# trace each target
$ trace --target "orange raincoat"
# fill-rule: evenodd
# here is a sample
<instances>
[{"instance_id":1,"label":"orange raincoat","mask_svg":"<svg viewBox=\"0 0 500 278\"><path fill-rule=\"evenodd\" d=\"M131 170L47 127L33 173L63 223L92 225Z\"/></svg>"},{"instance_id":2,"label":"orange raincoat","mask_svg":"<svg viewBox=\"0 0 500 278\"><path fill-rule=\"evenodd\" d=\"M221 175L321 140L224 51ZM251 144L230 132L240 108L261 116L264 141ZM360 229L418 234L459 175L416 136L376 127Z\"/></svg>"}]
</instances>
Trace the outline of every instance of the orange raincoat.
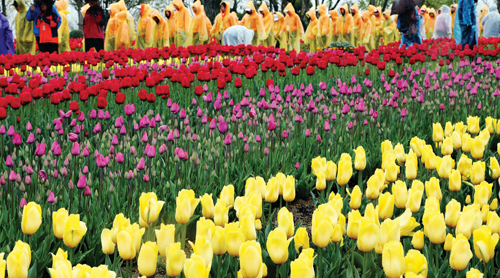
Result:
<instances>
[{"instance_id":1,"label":"orange raincoat","mask_svg":"<svg viewBox=\"0 0 500 278\"><path fill-rule=\"evenodd\" d=\"M340 11L339 20L340 26L340 30L338 36L339 37L338 41L342 42L343 41L351 42L351 31L354 27L354 23L352 15L349 13L348 4L346 3L339 9ZM344 13L341 12L344 11Z\"/></svg>"},{"instance_id":2,"label":"orange raincoat","mask_svg":"<svg viewBox=\"0 0 500 278\"><path fill-rule=\"evenodd\" d=\"M353 18L353 28L351 33L352 33L350 44L354 46L355 48L358 44L359 38L360 31L361 33L360 26L362 25L362 21L361 17L359 13L359 7L357 3L352 6L351 7L351 14Z\"/></svg>"},{"instance_id":3,"label":"orange raincoat","mask_svg":"<svg viewBox=\"0 0 500 278\"><path fill-rule=\"evenodd\" d=\"M151 15L152 18L156 24L155 26L154 33L154 40L153 47L159 48L163 48L164 47L169 46L168 33L169 33L168 26L169 28L167 21L163 18L158 10L154 10Z\"/></svg>"},{"instance_id":4,"label":"orange raincoat","mask_svg":"<svg viewBox=\"0 0 500 278\"><path fill-rule=\"evenodd\" d=\"M130 48L131 44L131 42L129 34L129 29L127 15L128 11L122 11L116 14L117 24L116 34L115 41L115 47L114 49L126 48Z\"/></svg>"},{"instance_id":5,"label":"orange raincoat","mask_svg":"<svg viewBox=\"0 0 500 278\"><path fill-rule=\"evenodd\" d=\"M245 15L239 23L239 25L245 26L246 28L255 31L254 36L252 41L252 45L257 46L264 40L267 38L266 31L264 27L263 20L262 16L256 12L255 7L252 1L250 0L245 7L245 11L250 10L250 14L246 13Z\"/></svg>"},{"instance_id":6,"label":"orange raincoat","mask_svg":"<svg viewBox=\"0 0 500 278\"><path fill-rule=\"evenodd\" d=\"M132 15L128 11L125 3L124 0L119 0L121 1L117 2L118 6L120 9L120 11L127 11L127 15L128 33L130 38L130 42L132 42L136 40L135 20L134 19Z\"/></svg>"},{"instance_id":7,"label":"orange raincoat","mask_svg":"<svg viewBox=\"0 0 500 278\"><path fill-rule=\"evenodd\" d=\"M453 4L449 7L455 9L455 11L450 11L450 14L452 18L452 25L451 23L452 31L452 38L454 38L454 31L453 33L454 27L455 17L457 8L457 4Z\"/></svg>"},{"instance_id":8,"label":"orange raincoat","mask_svg":"<svg viewBox=\"0 0 500 278\"><path fill-rule=\"evenodd\" d=\"M114 3L110 4L110 18L107 25L105 35L104 49L107 51L111 51L116 50L116 44L115 42L116 38L116 34L118 26L118 19L116 18L116 14L120 12L120 9L117 3ZM85 10L81 12L85 13L87 11Z\"/></svg>"},{"instance_id":9,"label":"orange raincoat","mask_svg":"<svg viewBox=\"0 0 500 278\"><path fill-rule=\"evenodd\" d=\"M292 4L288 3L284 10L286 15L285 20L285 24L288 43L287 51L295 50L296 52L300 52L300 40L304 33L304 29L301 21L298 14L296 14L295 10Z\"/></svg>"},{"instance_id":10,"label":"orange raincoat","mask_svg":"<svg viewBox=\"0 0 500 278\"><path fill-rule=\"evenodd\" d=\"M273 46L276 46L276 42L278 42L280 48L285 48L283 49L287 50L287 39L285 34L286 26L285 18L282 13L278 12L274 12L276 13L273 13L273 18L274 22L273 27L271 34L271 35L273 39Z\"/></svg>"},{"instance_id":11,"label":"orange raincoat","mask_svg":"<svg viewBox=\"0 0 500 278\"><path fill-rule=\"evenodd\" d=\"M479 18L480 32L480 36L484 35L483 34L483 30L484 28L482 24L482 19L488 14L489 10L488 5L485 5L481 8Z\"/></svg>"},{"instance_id":12,"label":"orange raincoat","mask_svg":"<svg viewBox=\"0 0 500 278\"><path fill-rule=\"evenodd\" d=\"M318 32L318 19L316 18L316 14L314 10L309 10L306 14L310 19L310 21L304 36L304 41L309 47L309 52L313 53L317 51L316 44L316 39Z\"/></svg>"},{"instance_id":13,"label":"orange raincoat","mask_svg":"<svg viewBox=\"0 0 500 278\"><path fill-rule=\"evenodd\" d=\"M173 0L173 5L176 10L175 17L176 29L175 38L175 42L177 46L182 46L186 47L187 35L190 24L190 14L187 8L183 4L182 0Z\"/></svg>"},{"instance_id":14,"label":"orange raincoat","mask_svg":"<svg viewBox=\"0 0 500 278\"><path fill-rule=\"evenodd\" d=\"M326 4L322 4L318 6L319 15L318 22L317 43L317 47L321 49L323 49L329 45L328 40L330 29L330 20Z\"/></svg>"},{"instance_id":15,"label":"orange raincoat","mask_svg":"<svg viewBox=\"0 0 500 278\"><path fill-rule=\"evenodd\" d=\"M230 3L228 2L223 2L221 3L225 3L225 11L218 14L215 19L213 26L210 32L215 38L218 43L221 44L223 34L227 28L238 24L238 20L234 13L230 13Z\"/></svg>"},{"instance_id":16,"label":"orange raincoat","mask_svg":"<svg viewBox=\"0 0 500 278\"><path fill-rule=\"evenodd\" d=\"M330 35L328 43L329 44L333 42L337 42L338 41L339 25L339 21L338 14L336 10L331 10L330 12L329 10L330 18Z\"/></svg>"},{"instance_id":17,"label":"orange raincoat","mask_svg":"<svg viewBox=\"0 0 500 278\"><path fill-rule=\"evenodd\" d=\"M371 49L373 42L373 32L372 25L371 16L369 11L364 11L361 15L360 17L361 21L358 45L360 46L364 46L369 50Z\"/></svg>"},{"instance_id":18,"label":"orange raincoat","mask_svg":"<svg viewBox=\"0 0 500 278\"><path fill-rule=\"evenodd\" d=\"M191 19L187 34L187 38L186 45L202 45L208 42L209 38L209 32L207 27L206 16L202 5L200 1L197 1L193 4L192 9L195 15Z\"/></svg>"},{"instance_id":19,"label":"orange raincoat","mask_svg":"<svg viewBox=\"0 0 500 278\"><path fill-rule=\"evenodd\" d=\"M434 27L436 19L436 15L437 16L435 11L432 7L428 12L429 16L427 20L425 22L425 27L426 35L427 39L431 39L433 35L434 31ZM430 15L432 14L433 16Z\"/></svg>"},{"instance_id":20,"label":"orange raincoat","mask_svg":"<svg viewBox=\"0 0 500 278\"><path fill-rule=\"evenodd\" d=\"M266 38L262 41L262 45L267 46L265 47L273 45L273 38L271 34L273 27L274 21L274 17L273 15L269 10L267 5L264 1L259 8L259 12L262 16L265 33Z\"/></svg>"},{"instance_id":21,"label":"orange raincoat","mask_svg":"<svg viewBox=\"0 0 500 278\"><path fill-rule=\"evenodd\" d=\"M59 44L59 48L58 53L62 53L66 51L71 51L71 49L69 45L69 28L68 23L67 16L70 12L67 10L68 6L68 1L66 0L59 0L55 2L55 5L61 17L61 25L58 29Z\"/></svg>"},{"instance_id":22,"label":"orange raincoat","mask_svg":"<svg viewBox=\"0 0 500 278\"><path fill-rule=\"evenodd\" d=\"M137 40L135 46L136 49L145 49L153 47L154 42L155 40L154 35L154 31L156 27L156 23L151 16L153 10L149 4L141 4L140 14L141 16L138 23L137 30Z\"/></svg>"},{"instance_id":23,"label":"orange raincoat","mask_svg":"<svg viewBox=\"0 0 500 278\"><path fill-rule=\"evenodd\" d=\"M175 9L171 3L164 11L165 16L165 20L168 26L167 30L166 28L167 34L168 44L166 45L170 46L176 43L175 40L176 29L175 14L174 9L175 11ZM169 16L167 18L167 12L169 12Z\"/></svg>"}]
</instances>

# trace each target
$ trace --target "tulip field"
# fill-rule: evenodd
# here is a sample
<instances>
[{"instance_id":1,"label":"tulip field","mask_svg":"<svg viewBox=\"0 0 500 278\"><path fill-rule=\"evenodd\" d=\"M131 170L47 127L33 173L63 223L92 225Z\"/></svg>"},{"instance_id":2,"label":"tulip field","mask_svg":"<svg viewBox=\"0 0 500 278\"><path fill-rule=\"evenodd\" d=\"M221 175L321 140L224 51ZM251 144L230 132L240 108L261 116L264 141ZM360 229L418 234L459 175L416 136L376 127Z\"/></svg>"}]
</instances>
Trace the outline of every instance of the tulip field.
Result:
<instances>
[{"instance_id":1,"label":"tulip field","mask_svg":"<svg viewBox=\"0 0 500 278\"><path fill-rule=\"evenodd\" d=\"M500 39L480 39L480 44L472 49L463 49L452 40L440 39L405 49L394 43L369 52L362 47L349 52L329 48L316 53L288 52L270 47L232 47L213 44L198 47L90 52L5 56L0 58L0 277L92 278L97 277L224 277L233 278L280 277L362 277L448 277L461 278L500 277L500 255L496 255L500 229L498 210L500 174ZM313 213L297 208L299 202L309 204Z\"/></svg>"}]
</instances>

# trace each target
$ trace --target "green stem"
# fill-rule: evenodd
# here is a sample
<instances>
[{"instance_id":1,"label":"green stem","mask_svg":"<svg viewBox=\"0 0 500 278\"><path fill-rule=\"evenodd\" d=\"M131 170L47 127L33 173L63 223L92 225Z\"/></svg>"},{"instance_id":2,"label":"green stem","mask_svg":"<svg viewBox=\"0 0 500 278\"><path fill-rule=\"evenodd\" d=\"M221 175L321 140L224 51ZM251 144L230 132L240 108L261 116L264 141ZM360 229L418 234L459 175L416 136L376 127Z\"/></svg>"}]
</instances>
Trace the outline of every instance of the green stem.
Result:
<instances>
[{"instance_id":1,"label":"green stem","mask_svg":"<svg viewBox=\"0 0 500 278\"><path fill-rule=\"evenodd\" d=\"M186 224L182 224L181 229L181 249L184 250L185 246L186 238L187 226L187 222Z\"/></svg>"},{"instance_id":2,"label":"green stem","mask_svg":"<svg viewBox=\"0 0 500 278\"><path fill-rule=\"evenodd\" d=\"M367 273L367 268L366 270L367 262L367 253L364 253L363 256L363 269L362 278L365 278Z\"/></svg>"},{"instance_id":3,"label":"green stem","mask_svg":"<svg viewBox=\"0 0 500 278\"><path fill-rule=\"evenodd\" d=\"M318 260L317 267L318 273L318 277L323 277L322 272L322 268L323 252L323 248L319 248L318 251Z\"/></svg>"},{"instance_id":4,"label":"green stem","mask_svg":"<svg viewBox=\"0 0 500 278\"><path fill-rule=\"evenodd\" d=\"M363 176L363 171L359 171L358 174L358 186L360 187L362 194L364 191Z\"/></svg>"}]
</instances>

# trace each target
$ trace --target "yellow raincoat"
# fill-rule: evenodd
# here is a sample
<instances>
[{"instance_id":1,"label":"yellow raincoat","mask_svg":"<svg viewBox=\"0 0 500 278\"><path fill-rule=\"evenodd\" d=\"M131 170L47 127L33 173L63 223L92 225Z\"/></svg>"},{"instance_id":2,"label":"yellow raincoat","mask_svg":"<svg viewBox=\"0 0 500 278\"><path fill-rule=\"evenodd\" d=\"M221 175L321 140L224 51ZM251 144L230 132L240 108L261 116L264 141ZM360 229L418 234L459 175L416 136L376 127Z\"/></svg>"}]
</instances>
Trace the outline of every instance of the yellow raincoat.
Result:
<instances>
[{"instance_id":1,"label":"yellow raincoat","mask_svg":"<svg viewBox=\"0 0 500 278\"><path fill-rule=\"evenodd\" d=\"M347 3L340 7L340 13L339 20L340 30L338 34L338 41L341 42L345 41L350 42L351 42L351 31L354 27L354 23L352 15L349 12L348 5ZM344 13L341 12L344 11Z\"/></svg>"},{"instance_id":2,"label":"yellow raincoat","mask_svg":"<svg viewBox=\"0 0 500 278\"><path fill-rule=\"evenodd\" d=\"M158 10L154 10L151 15L151 17L154 21L156 23L154 31L154 38L153 47L160 48L166 47L167 46L171 46L169 45L168 36L168 25L167 21L163 18Z\"/></svg>"},{"instance_id":3,"label":"yellow raincoat","mask_svg":"<svg viewBox=\"0 0 500 278\"><path fill-rule=\"evenodd\" d=\"M370 17L372 25L372 32L371 49L376 49L379 47L380 43L380 39L383 38L383 33L382 31L384 18L383 18L381 9L379 6L378 8L372 5L369 5L367 12ZM378 13L374 13L377 9Z\"/></svg>"},{"instance_id":4,"label":"yellow raincoat","mask_svg":"<svg viewBox=\"0 0 500 278\"><path fill-rule=\"evenodd\" d=\"M165 16L165 20L168 27L166 28L168 44L166 45L170 46L176 43L175 40L176 28L175 15L174 11L175 9L171 3L164 11ZM167 16L167 12L169 12L169 16Z\"/></svg>"},{"instance_id":5,"label":"yellow raincoat","mask_svg":"<svg viewBox=\"0 0 500 278\"><path fill-rule=\"evenodd\" d=\"M423 5L420 9L422 13L423 19L424 17L424 26L425 24L428 20L430 18L429 13L428 15L429 9L425 6L427 5Z\"/></svg>"},{"instance_id":6,"label":"yellow raincoat","mask_svg":"<svg viewBox=\"0 0 500 278\"><path fill-rule=\"evenodd\" d=\"M215 38L218 43L221 44L223 34L227 28L238 24L238 20L234 13L230 13L230 3L228 2L223 2L221 3L225 3L225 8L224 12L219 13L216 17L212 28L210 31L211 35Z\"/></svg>"},{"instance_id":7,"label":"yellow raincoat","mask_svg":"<svg viewBox=\"0 0 500 278\"><path fill-rule=\"evenodd\" d=\"M58 30L59 44L59 48L58 53L62 53L66 51L71 51L71 49L69 45L69 28L68 23L67 16L70 12L67 10L68 6L68 4L67 0L59 0L55 2L55 5L61 17L61 24Z\"/></svg>"},{"instance_id":8,"label":"yellow raincoat","mask_svg":"<svg viewBox=\"0 0 500 278\"><path fill-rule=\"evenodd\" d=\"M454 38L454 25L456 12L457 8L457 4L453 4L449 7L451 8L450 14L452 18L452 24L451 22L452 32L451 37ZM455 9L454 11L452 10Z\"/></svg>"},{"instance_id":9,"label":"yellow raincoat","mask_svg":"<svg viewBox=\"0 0 500 278\"><path fill-rule=\"evenodd\" d=\"M120 9L117 3L113 3L111 4L110 5L110 16L106 29L104 45L104 49L107 51L111 51L116 50L116 41L115 43L116 34L118 26L118 19L116 18L116 14L120 12ZM84 13L87 11L82 9L82 13Z\"/></svg>"},{"instance_id":10,"label":"yellow raincoat","mask_svg":"<svg viewBox=\"0 0 500 278\"><path fill-rule=\"evenodd\" d=\"M254 31L254 36L252 41L252 45L256 46L260 44L267 39L267 35L266 31L264 27L263 20L262 16L256 12L255 7L252 1L250 0L245 7L245 11L250 8L250 14L246 13L245 15L239 23L239 25L245 26L246 28Z\"/></svg>"},{"instance_id":11,"label":"yellow raincoat","mask_svg":"<svg viewBox=\"0 0 500 278\"><path fill-rule=\"evenodd\" d=\"M331 10L330 12L329 10L330 18L330 34L329 38L328 43L329 44L333 42L337 42L338 41L339 25L339 21L338 14L336 10Z\"/></svg>"},{"instance_id":12,"label":"yellow raincoat","mask_svg":"<svg viewBox=\"0 0 500 278\"><path fill-rule=\"evenodd\" d=\"M326 4L322 4L318 6L319 15L318 22L317 43L317 47L321 49L323 49L329 45L328 40L330 29L330 20Z\"/></svg>"},{"instance_id":13,"label":"yellow raincoat","mask_svg":"<svg viewBox=\"0 0 500 278\"><path fill-rule=\"evenodd\" d=\"M35 54L36 48L36 42L35 37L33 31L33 23L26 20L26 15L28 8L24 0L17 0L18 7L18 11L15 18L16 32L16 36L17 40L15 52L17 54Z\"/></svg>"},{"instance_id":14,"label":"yellow raincoat","mask_svg":"<svg viewBox=\"0 0 500 278\"><path fill-rule=\"evenodd\" d=\"M434 31L434 27L436 19L436 13L434 9L432 8L428 10L429 17L425 22L425 27L426 35L427 39L431 39L433 35Z\"/></svg>"},{"instance_id":15,"label":"yellow raincoat","mask_svg":"<svg viewBox=\"0 0 500 278\"><path fill-rule=\"evenodd\" d=\"M186 40L187 42L187 37L188 29L190 25L190 18L191 20L190 14L187 8L183 4L182 0L173 0L173 5L176 10L175 17L176 26L175 41L176 46L182 46L186 47L187 45Z\"/></svg>"},{"instance_id":16,"label":"yellow raincoat","mask_svg":"<svg viewBox=\"0 0 500 278\"><path fill-rule=\"evenodd\" d=\"M383 41L385 45L397 41L397 35L399 35L397 27L397 22L394 17L391 17L391 13L388 9L383 13L385 20L383 26L382 35L383 33Z\"/></svg>"},{"instance_id":17,"label":"yellow raincoat","mask_svg":"<svg viewBox=\"0 0 500 278\"><path fill-rule=\"evenodd\" d=\"M360 17L361 21L358 44L360 46L364 46L368 49L366 50L371 50L373 45L373 38L374 40L372 25L371 16L369 11L364 11L361 15Z\"/></svg>"},{"instance_id":18,"label":"yellow raincoat","mask_svg":"<svg viewBox=\"0 0 500 278\"><path fill-rule=\"evenodd\" d=\"M153 47L155 40L154 33L156 27L156 23L151 17L153 9L151 8L149 4L141 4L140 15L141 16L138 23L137 30L137 40L135 46L136 49L145 49Z\"/></svg>"},{"instance_id":19,"label":"yellow raincoat","mask_svg":"<svg viewBox=\"0 0 500 278\"><path fill-rule=\"evenodd\" d=\"M89 4L85 4L81 9L81 13L83 18L85 18L85 15L87 11L90 7L90 5ZM85 49L85 39L83 39L82 42L82 49Z\"/></svg>"},{"instance_id":20,"label":"yellow raincoat","mask_svg":"<svg viewBox=\"0 0 500 278\"><path fill-rule=\"evenodd\" d=\"M351 7L351 14L353 18L353 28L351 32L351 39L350 44L356 47L358 44L360 29L361 24L362 26L362 21L361 17L359 13L359 7L357 3L352 6Z\"/></svg>"},{"instance_id":21,"label":"yellow raincoat","mask_svg":"<svg viewBox=\"0 0 500 278\"><path fill-rule=\"evenodd\" d=\"M273 40L273 46L276 46L276 42L280 43L279 44L279 48L283 48L283 49L287 50L287 40L285 32L286 28L285 18L282 13L278 12L275 12L273 18L274 22L273 27L273 29L271 33Z\"/></svg>"},{"instance_id":22,"label":"yellow raincoat","mask_svg":"<svg viewBox=\"0 0 500 278\"><path fill-rule=\"evenodd\" d=\"M130 33L129 28L127 16L128 12L126 11L122 11L116 14L116 21L117 19L116 26L115 41L115 45L114 49L126 48L126 49L131 47Z\"/></svg>"},{"instance_id":23,"label":"yellow raincoat","mask_svg":"<svg viewBox=\"0 0 500 278\"><path fill-rule=\"evenodd\" d=\"M200 1L196 1L192 7L194 15L191 19L187 34L187 38L186 45L202 45L208 42L209 38L209 33L206 20L207 20L203 7Z\"/></svg>"},{"instance_id":24,"label":"yellow raincoat","mask_svg":"<svg viewBox=\"0 0 500 278\"><path fill-rule=\"evenodd\" d=\"M274 21L274 17L273 15L269 10L267 5L264 1L259 8L259 12L262 16L263 23L264 27L265 35L266 38L261 42L265 47L273 45L274 47L274 40L272 35L271 34L273 27Z\"/></svg>"},{"instance_id":25,"label":"yellow raincoat","mask_svg":"<svg viewBox=\"0 0 500 278\"><path fill-rule=\"evenodd\" d=\"M136 34L135 25L135 21L132 15L128 11L125 3L124 0L119 0L121 1L117 2L120 11L127 11L127 18L128 32L130 40L130 42L136 41Z\"/></svg>"},{"instance_id":26,"label":"yellow raincoat","mask_svg":"<svg viewBox=\"0 0 500 278\"><path fill-rule=\"evenodd\" d=\"M296 52L300 52L300 40L304 33L304 29L301 21L298 14L296 14L295 10L292 4L288 3L284 10L286 15L285 20L286 33L287 37L288 43L287 51L295 50Z\"/></svg>"},{"instance_id":27,"label":"yellow raincoat","mask_svg":"<svg viewBox=\"0 0 500 278\"><path fill-rule=\"evenodd\" d=\"M317 51L316 37L318 33L318 19L316 18L316 14L314 10L309 10L306 14L310 19L310 21L304 36L304 41L309 47L309 52L313 53Z\"/></svg>"},{"instance_id":28,"label":"yellow raincoat","mask_svg":"<svg viewBox=\"0 0 500 278\"><path fill-rule=\"evenodd\" d=\"M488 5L485 5L481 8L479 18L480 32L480 36L483 36L483 30L484 28L482 24L482 19L488 14L489 10Z\"/></svg>"},{"instance_id":29,"label":"yellow raincoat","mask_svg":"<svg viewBox=\"0 0 500 278\"><path fill-rule=\"evenodd\" d=\"M202 4L201 9L203 13L204 15L205 13L205 20L208 34L209 38L209 40L211 39L213 35L212 35L211 31L213 27L213 26L210 20L206 14L205 9L204 11L204 7Z\"/></svg>"}]
</instances>

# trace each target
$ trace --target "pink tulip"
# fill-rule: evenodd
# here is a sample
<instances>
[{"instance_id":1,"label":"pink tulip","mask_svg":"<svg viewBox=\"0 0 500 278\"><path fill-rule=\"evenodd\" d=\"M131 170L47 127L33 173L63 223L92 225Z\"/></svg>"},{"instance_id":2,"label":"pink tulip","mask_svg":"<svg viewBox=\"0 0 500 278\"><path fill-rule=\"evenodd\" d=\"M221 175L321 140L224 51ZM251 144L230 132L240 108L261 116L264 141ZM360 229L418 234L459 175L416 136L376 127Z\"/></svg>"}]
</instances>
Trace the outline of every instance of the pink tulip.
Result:
<instances>
[{"instance_id":1,"label":"pink tulip","mask_svg":"<svg viewBox=\"0 0 500 278\"><path fill-rule=\"evenodd\" d=\"M267 130L272 131L275 129L276 129L276 125L274 121L269 121L268 127Z\"/></svg>"},{"instance_id":2,"label":"pink tulip","mask_svg":"<svg viewBox=\"0 0 500 278\"><path fill-rule=\"evenodd\" d=\"M310 137L311 135L311 133L309 129L306 129L305 134L306 137Z\"/></svg>"},{"instance_id":3,"label":"pink tulip","mask_svg":"<svg viewBox=\"0 0 500 278\"><path fill-rule=\"evenodd\" d=\"M221 134L225 134L228 128L228 125L226 121L222 120L223 121L219 121L218 128L218 129Z\"/></svg>"},{"instance_id":4,"label":"pink tulip","mask_svg":"<svg viewBox=\"0 0 500 278\"><path fill-rule=\"evenodd\" d=\"M147 155L150 158L152 158L156 156L156 147L153 145L152 145L148 148Z\"/></svg>"},{"instance_id":5,"label":"pink tulip","mask_svg":"<svg viewBox=\"0 0 500 278\"><path fill-rule=\"evenodd\" d=\"M16 173L12 170L11 171L9 175L9 181L16 181L17 177Z\"/></svg>"},{"instance_id":6,"label":"pink tulip","mask_svg":"<svg viewBox=\"0 0 500 278\"><path fill-rule=\"evenodd\" d=\"M406 108L403 108L401 112L400 116L403 117L403 118L407 116L407 112Z\"/></svg>"},{"instance_id":7,"label":"pink tulip","mask_svg":"<svg viewBox=\"0 0 500 278\"><path fill-rule=\"evenodd\" d=\"M181 110L180 108L179 118L182 119L186 118L187 116L185 111L183 107Z\"/></svg>"},{"instance_id":8,"label":"pink tulip","mask_svg":"<svg viewBox=\"0 0 500 278\"><path fill-rule=\"evenodd\" d=\"M149 141L148 138L147 132L144 132L144 133L141 140L143 141L141 142L148 142Z\"/></svg>"},{"instance_id":9,"label":"pink tulip","mask_svg":"<svg viewBox=\"0 0 500 278\"><path fill-rule=\"evenodd\" d=\"M96 119L97 117L97 113L95 109L92 109L89 117L92 119Z\"/></svg>"},{"instance_id":10,"label":"pink tulip","mask_svg":"<svg viewBox=\"0 0 500 278\"><path fill-rule=\"evenodd\" d=\"M83 111L81 111L78 118L79 121L82 122L85 120L85 116Z\"/></svg>"},{"instance_id":11,"label":"pink tulip","mask_svg":"<svg viewBox=\"0 0 500 278\"><path fill-rule=\"evenodd\" d=\"M149 123L149 127L152 128L156 127L156 122L154 117L152 117Z\"/></svg>"},{"instance_id":12,"label":"pink tulip","mask_svg":"<svg viewBox=\"0 0 500 278\"><path fill-rule=\"evenodd\" d=\"M192 138L193 141L197 141L197 135L193 133Z\"/></svg>"},{"instance_id":13,"label":"pink tulip","mask_svg":"<svg viewBox=\"0 0 500 278\"><path fill-rule=\"evenodd\" d=\"M48 198L47 202L50 203L54 203L55 201L55 197L53 192L50 192L48 196Z\"/></svg>"},{"instance_id":14,"label":"pink tulip","mask_svg":"<svg viewBox=\"0 0 500 278\"><path fill-rule=\"evenodd\" d=\"M108 164L109 158L105 157L101 154L97 154L96 159L96 163L98 167L102 168L107 166Z\"/></svg>"},{"instance_id":15,"label":"pink tulip","mask_svg":"<svg viewBox=\"0 0 500 278\"><path fill-rule=\"evenodd\" d=\"M264 155L268 155L269 153L269 149L266 147L264 150Z\"/></svg>"},{"instance_id":16,"label":"pink tulip","mask_svg":"<svg viewBox=\"0 0 500 278\"><path fill-rule=\"evenodd\" d=\"M68 175L68 172L66 167L64 167L60 169L61 175L65 177L69 176Z\"/></svg>"},{"instance_id":17,"label":"pink tulip","mask_svg":"<svg viewBox=\"0 0 500 278\"><path fill-rule=\"evenodd\" d=\"M115 133L115 135L113 137L111 144L114 145L118 145L119 144L118 137Z\"/></svg>"},{"instance_id":18,"label":"pink tulip","mask_svg":"<svg viewBox=\"0 0 500 278\"><path fill-rule=\"evenodd\" d=\"M33 130L32 126L30 122L28 122L26 126L26 130L28 131L32 131Z\"/></svg>"},{"instance_id":19,"label":"pink tulip","mask_svg":"<svg viewBox=\"0 0 500 278\"><path fill-rule=\"evenodd\" d=\"M149 180L150 180L148 175L146 174L144 174L143 179L144 182L149 182Z\"/></svg>"},{"instance_id":20,"label":"pink tulip","mask_svg":"<svg viewBox=\"0 0 500 278\"><path fill-rule=\"evenodd\" d=\"M30 176L26 176L25 179L25 183L26 185L30 185L32 182L31 177Z\"/></svg>"},{"instance_id":21,"label":"pink tulip","mask_svg":"<svg viewBox=\"0 0 500 278\"><path fill-rule=\"evenodd\" d=\"M9 136L13 136L15 134L15 130L13 126L10 126L7 132L8 137Z\"/></svg>"},{"instance_id":22,"label":"pink tulip","mask_svg":"<svg viewBox=\"0 0 500 278\"><path fill-rule=\"evenodd\" d=\"M232 142L231 138L230 133L228 133L223 141L224 144L226 145L230 145Z\"/></svg>"},{"instance_id":23,"label":"pink tulip","mask_svg":"<svg viewBox=\"0 0 500 278\"><path fill-rule=\"evenodd\" d=\"M136 170L140 170L138 171L145 169L145 161L144 157L141 157L141 158L136 168L138 169Z\"/></svg>"},{"instance_id":24,"label":"pink tulip","mask_svg":"<svg viewBox=\"0 0 500 278\"><path fill-rule=\"evenodd\" d=\"M137 151L133 145L132 147L131 145L130 150L131 155L137 155Z\"/></svg>"},{"instance_id":25,"label":"pink tulip","mask_svg":"<svg viewBox=\"0 0 500 278\"><path fill-rule=\"evenodd\" d=\"M129 180L134 178L134 174L132 170L129 170L127 177L128 180L129 178Z\"/></svg>"},{"instance_id":26,"label":"pink tulip","mask_svg":"<svg viewBox=\"0 0 500 278\"><path fill-rule=\"evenodd\" d=\"M249 150L249 145L247 144L245 144L244 148L244 152L249 152L250 148Z\"/></svg>"},{"instance_id":27,"label":"pink tulip","mask_svg":"<svg viewBox=\"0 0 500 278\"><path fill-rule=\"evenodd\" d=\"M54 149L53 154L56 156L60 156L61 154L61 149L59 143Z\"/></svg>"},{"instance_id":28,"label":"pink tulip","mask_svg":"<svg viewBox=\"0 0 500 278\"><path fill-rule=\"evenodd\" d=\"M39 156L43 156L45 153L46 149L46 145L45 143L41 143L36 147L35 154L35 155Z\"/></svg>"},{"instance_id":29,"label":"pink tulip","mask_svg":"<svg viewBox=\"0 0 500 278\"><path fill-rule=\"evenodd\" d=\"M7 167L11 167L13 166L13 162L11 156L9 155L7 155L6 161L6 165Z\"/></svg>"},{"instance_id":30,"label":"pink tulip","mask_svg":"<svg viewBox=\"0 0 500 278\"><path fill-rule=\"evenodd\" d=\"M27 141L25 141L29 144L33 143L35 141L35 137L34 137L33 133L30 133L28 136Z\"/></svg>"},{"instance_id":31,"label":"pink tulip","mask_svg":"<svg viewBox=\"0 0 500 278\"><path fill-rule=\"evenodd\" d=\"M116 161L119 163L123 163L124 161L124 157L122 153L120 152L118 152L116 156Z\"/></svg>"},{"instance_id":32,"label":"pink tulip","mask_svg":"<svg viewBox=\"0 0 500 278\"><path fill-rule=\"evenodd\" d=\"M25 198L22 198L20 202L20 207L23 208L27 205L27 202Z\"/></svg>"},{"instance_id":33,"label":"pink tulip","mask_svg":"<svg viewBox=\"0 0 500 278\"><path fill-rule=\"evenodd\" d=\"M86 177L83 175L82 174L79 178L77 185L78 190L79 189L82 189L86 187L87 183Z\"/></svg>"},{"instance_id":34,"label":"pink tulip","mask_svg":"<svg viewBox=\"0 0 500 278\"><path fill-rule=\"evenodd\" d=\"M326 120L324 123L324 130L326 131L330 131L330 127L329 120Z\"/></svg>"},{"instance_id":35,"label":"pink tulip","mask_svg":"<svg viewBox=\"0 0 500 278\"><path fill-rule=\"evenodd\" d=\"M288 134L287 130L283 130L282 135L282 137L286 139L287 137L288 139Z\"/></svg>"},{"instance_id":36,"label":"pink tulip","mask_svg":"<svg viewBox=\"0 0 500 278\"><path fill-rule=\"evenodd\" d=\"M99 121L95 126L93 130L94 133L96 134L100 132L101 132L102 128L101 129L101 124Z\"/></svg>"},{"instance_id":37,"label":"pink tulip","mask_svg":"<svg viewBox=\"0 0 500 278\"><path fill-rule=\"evenodd\" d=\"M125 114L129 116L135 113L135 105L133 104L126 104L124 107Z\"/></svg>"},{"instance_id":38,"label":"pink tulip","mask_svg":"<svg viewBox=\"0 0 500 278\"><path fill-rule=\"evenodd\" d=\"M89 186L86 186L84 190L84 195L86 196L90 196L91 194L91 190Z\"/></svg>"}]
</instances>

